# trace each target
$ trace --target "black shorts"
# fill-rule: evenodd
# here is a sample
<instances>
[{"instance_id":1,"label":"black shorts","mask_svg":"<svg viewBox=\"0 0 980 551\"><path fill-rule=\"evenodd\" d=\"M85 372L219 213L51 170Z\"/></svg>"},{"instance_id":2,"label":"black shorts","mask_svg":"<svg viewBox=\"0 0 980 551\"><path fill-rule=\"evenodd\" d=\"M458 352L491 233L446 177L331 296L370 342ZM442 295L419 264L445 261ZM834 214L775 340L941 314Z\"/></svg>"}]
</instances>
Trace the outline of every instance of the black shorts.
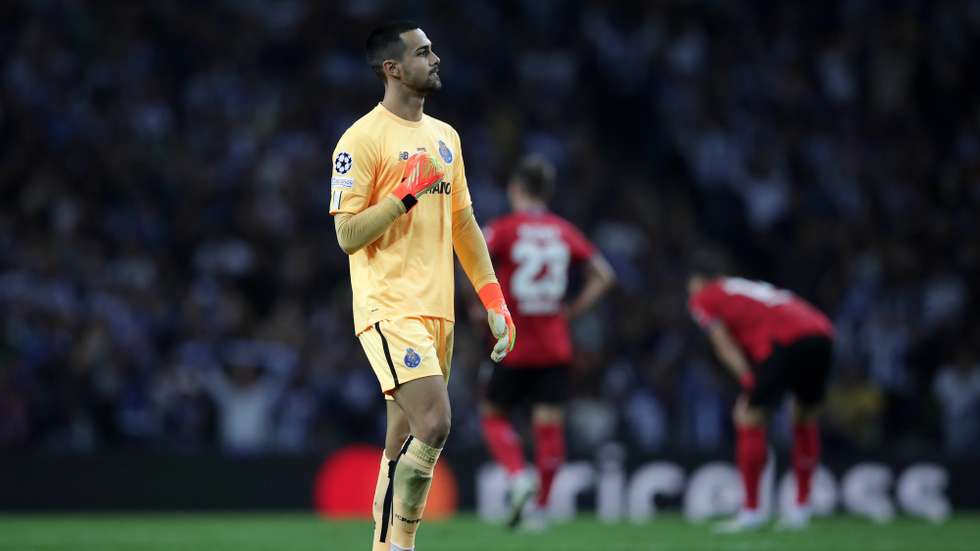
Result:
<instances>
[{"instance_id":1,"label":"black shorts","mask_svg":"<svg viewBox=\"0 0 980 551\"><path fill-rule=\"evenodd\" d=\"M563 404L568 400L569 390L568 369L566 365L534 367L507 367L493 364L486 390L486 399L493 404L503 406L517 406L523 404Z\"/></svg>"},{"instance_id":2,"label":"black shorts","mask_svg":"<svg viewBox=\"0 0 980 551\"><path fill-rule=\"evenodd\" d=\"M787 392L791 393L801 405L810 407L818 405L824 400L832 362L832 338L825 336L806 336L786 345L774 344L772 354L755 368L756 386L749 396L749 404L756 407L775 408Z\"/></svg>"}]
</instances>

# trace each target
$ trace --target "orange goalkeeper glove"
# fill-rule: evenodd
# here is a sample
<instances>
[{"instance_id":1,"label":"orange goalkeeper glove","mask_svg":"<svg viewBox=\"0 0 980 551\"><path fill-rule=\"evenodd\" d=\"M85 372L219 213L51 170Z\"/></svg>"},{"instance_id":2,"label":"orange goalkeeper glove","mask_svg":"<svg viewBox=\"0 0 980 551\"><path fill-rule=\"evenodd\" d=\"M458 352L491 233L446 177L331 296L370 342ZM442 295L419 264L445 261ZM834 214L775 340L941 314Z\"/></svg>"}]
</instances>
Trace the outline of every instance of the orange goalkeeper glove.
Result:
<instances>
[{"instance_id":1,"label":"orange goalkeeper glove","mask_svg":"<svg viewBox=\"0 0 980 551\"><path fill-rule=\"evenodd\" d=\"M491 360L499 363L509 352L513 350L516 339L516 329L498 283L489 283L481 288L478 293L482 303L487 310L489 326L493 335L497 340L490 355Z\"/></svg>"},{"instance_id":2,"label":"orange goalkeeper glove","mask_svg":"<svg viewBox=\"0 0 980 551\"><path fill-rule=\"evenodd\" d=\"M441 181L444 175L444 170L441 164L427 153L419 152L409 157L403 170L401 182L393 189L392 194L405 205L406 212L416 204L419 196L424 194Z\"/></svg>"}]
</instances>

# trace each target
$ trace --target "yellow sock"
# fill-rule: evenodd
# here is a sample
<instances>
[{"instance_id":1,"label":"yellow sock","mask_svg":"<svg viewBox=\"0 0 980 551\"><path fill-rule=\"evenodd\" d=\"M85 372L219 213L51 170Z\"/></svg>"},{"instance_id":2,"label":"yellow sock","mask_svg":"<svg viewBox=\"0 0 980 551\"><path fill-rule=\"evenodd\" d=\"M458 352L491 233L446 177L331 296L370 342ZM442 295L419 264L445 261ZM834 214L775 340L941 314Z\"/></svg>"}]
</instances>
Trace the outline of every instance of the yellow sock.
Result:
<instances>
[{"instance_id":1,"label":"yellow sock","mask_svg":"<svg viewBox=\"0 0 980 551\"><path fill-rule=\"evenodd\" d=\"M434 448L415 438L411 438L404 452L395 465L391 534L391 542L402 548L409 549L414 547L416 532L425 507L435 465L442 449Z\"/></svg>"},{"instance_id":2,"label":"yellow sock","mask_svg":"<svg viewBox=\"0 0 980 551\"><path fill-rule=\"evenodd\" d=\"M382 528L387 519L382 518L384 502L388 486L389 460L383 451L374 497L373 506L374 532L372 551L389 551L390 547L390 530L383 539L381 536Z\"/></svg>"}]
</instances>

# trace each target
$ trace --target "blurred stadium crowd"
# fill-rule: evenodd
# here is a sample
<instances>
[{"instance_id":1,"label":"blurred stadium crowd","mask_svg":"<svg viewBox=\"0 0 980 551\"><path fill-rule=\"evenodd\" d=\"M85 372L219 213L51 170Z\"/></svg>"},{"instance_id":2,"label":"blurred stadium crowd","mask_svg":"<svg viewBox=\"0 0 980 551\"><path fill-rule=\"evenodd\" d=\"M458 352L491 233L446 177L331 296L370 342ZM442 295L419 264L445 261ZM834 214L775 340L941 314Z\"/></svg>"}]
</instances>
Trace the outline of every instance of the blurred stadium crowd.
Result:
<instances>
[{"instance_id":1,"label":"blurred stadium crowd","mask_svg":"<svg viewBox=\"0 0 980 551\"><path fill-rule=\"evenodd\" d=\"M133 448L188 451L221 448L231 453L306 453L354 440L381 443L385 421L377 384L352 333L347 259L336 243L327 205L331 152L340 133L381 98L382 87L361 59L364 36L382 18L408 15L423 25L442 60L443 89L425 109L459 129L477 216L483 222L507 210L503 189L509 166L524 153L541 152L557 162L561 177L555 209L582 227L612 261L621 281L612 298L574 327L579 351L573 368L576 394L569 421L573 449L618 437L650 453L673 449L711 452L730 444L728 409L735 391L687 315L683 265L692 251L706 243L722 247L739 262L741 273L793 289L830 313L840 332L824 442L830 452L890 450L976 456L980 434L980 133L980 1L633 2L531 0L434 2L414 13L385 0L154 2L89 3L70 0L21 0L0 9L0 449L78 453ZM460 291L450 448L480 447L476 413L486 323L471 321Z\"/></svg>"}]
</instances>

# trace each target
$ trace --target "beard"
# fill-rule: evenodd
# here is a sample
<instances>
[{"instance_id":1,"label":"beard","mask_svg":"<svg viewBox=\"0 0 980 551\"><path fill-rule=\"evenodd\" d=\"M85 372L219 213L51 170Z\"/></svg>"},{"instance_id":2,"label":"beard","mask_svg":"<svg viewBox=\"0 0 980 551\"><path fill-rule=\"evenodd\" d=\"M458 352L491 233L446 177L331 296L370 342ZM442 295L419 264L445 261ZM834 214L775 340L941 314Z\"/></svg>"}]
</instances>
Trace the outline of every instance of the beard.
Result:
<instances>
[{"instance_id":1,"label":"beard","mask_svg":"<svg viewBox=\"0 0 980 551\"><path fill-rule=\"evenodd\" d=\"M420 82L407 85L411 90L417 94L424 97L436 91L441 90L442 86L441 79L438 72L428 73L425 79Z\"/></svg>"},{"instance_id":2,"label":"beard","mask_svg":"<svg viewBox=\"0 0 980 551\"><path fill-rule=\"evenodd\" d=\"M426 82L430 86L428 86L431 91L437 91L442 88L442 84L440 75L436 72L431 74L430 74Z\"/></svg>"}]
</instances>

